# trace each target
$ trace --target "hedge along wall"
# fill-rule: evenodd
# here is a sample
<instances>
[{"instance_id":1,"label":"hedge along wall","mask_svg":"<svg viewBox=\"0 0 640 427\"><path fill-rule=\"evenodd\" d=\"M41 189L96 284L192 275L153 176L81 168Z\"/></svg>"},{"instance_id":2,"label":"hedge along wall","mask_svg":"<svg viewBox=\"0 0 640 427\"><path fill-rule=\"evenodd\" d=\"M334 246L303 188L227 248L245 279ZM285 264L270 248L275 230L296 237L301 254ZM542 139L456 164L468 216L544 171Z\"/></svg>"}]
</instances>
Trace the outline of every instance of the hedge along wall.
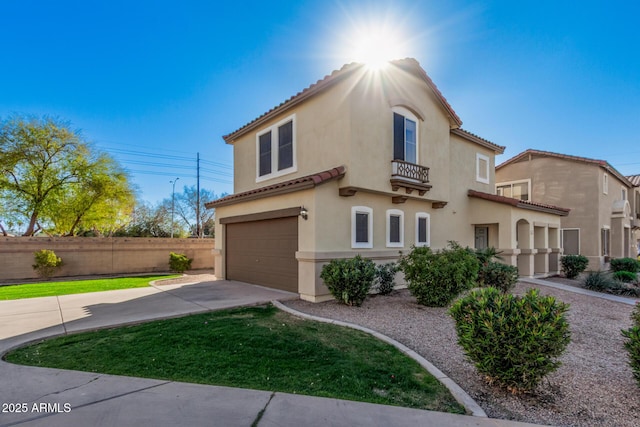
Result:
<instances>
[{"instance_id":1,"label":"hedge along wall","mask_svg":"<svg viewBox=\"0 0 640 427\"><path fill-rule=\"evenodd\" d=\"M64 265L58 270L54 277L69 276L122 274L156 272L168 272L169 252L181 253L193 259L192 269L214 269L214 263L214 239L127 238L44 237L0 237L0 283L12 282L16 280L38 278L32 267L34 260L34 252L43 249L53 250L63 261Z\"/></svg>"}]
</instances>

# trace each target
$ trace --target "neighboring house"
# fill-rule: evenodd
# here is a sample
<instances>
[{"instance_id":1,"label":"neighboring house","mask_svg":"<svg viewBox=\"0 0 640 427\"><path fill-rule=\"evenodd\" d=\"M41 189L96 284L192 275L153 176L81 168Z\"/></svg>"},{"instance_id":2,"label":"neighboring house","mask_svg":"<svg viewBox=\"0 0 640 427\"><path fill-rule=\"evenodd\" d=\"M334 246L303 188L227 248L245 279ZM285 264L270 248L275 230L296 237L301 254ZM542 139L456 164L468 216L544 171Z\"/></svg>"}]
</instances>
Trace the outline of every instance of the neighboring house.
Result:
<instances>
[{"instance_id":1,"label":"neighboring house","mask_svg":"<svg viewBox=\"0 0 640 427\"><path fill-rule=\"evenodd\" d=\"M635 242L636 255L640 257L640 174L625 177L632 183L633 187L629 201L632 209L632 217L631 221L632 229L632 241Z\"/></svg>"},{"instance_id":2,"label":"neighboring house","mask_svg":"<svg viewBox=\"0 0 640 427\"><path fill-rule=\"evenodd\" d=\"M208 203L207 208L216 208L216 276L298 292L304 300L321 301L331 297L319 276L323 265L332 259L354 257L357 253L381 263L398 260L400 252L408 253L413 245L444 248L449 240L480 248L491 246L503 251L505 261L518 266L522 275L557 273L560 250L560 219L568 210L538 203L522 202L495 195L494 156L503 152L504 148L461 129L461 120L415 59L394 61L382 71L371 71L361 64L347 65L223 138L234 147L234 194Z\"/></svg>"},{"instance_id":3,"label":"neighboring house","mask_svg":"<svg viewBox=\"0 0 640 427\"><path fill-rule=\"evenodd\" d=\"M636 256L637 239L633 238L633 229L638 227L640 215L640 199L637 187L627 178L621 174L606 161L530 149L519 154L496 167L496 193L522 200L553 204L558 203L571 209L570 215L562 218L562 238L564 254L581 254L589 258L589 269L606 269L610 258Z\"/></svg>"}]
</instances>

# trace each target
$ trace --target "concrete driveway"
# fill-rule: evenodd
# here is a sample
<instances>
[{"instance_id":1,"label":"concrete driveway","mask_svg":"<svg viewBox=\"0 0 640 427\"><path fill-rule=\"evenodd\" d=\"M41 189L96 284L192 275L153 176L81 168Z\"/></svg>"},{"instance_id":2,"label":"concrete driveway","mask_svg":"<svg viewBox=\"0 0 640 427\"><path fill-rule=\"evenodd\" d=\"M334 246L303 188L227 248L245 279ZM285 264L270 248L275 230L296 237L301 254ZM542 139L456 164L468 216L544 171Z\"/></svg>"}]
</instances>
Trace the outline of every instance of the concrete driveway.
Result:
<instances>
[{"instance_id":1,"label":"concrete driveway","mask_svg":"<svg viewBox=\"0 0 640 427\"><path fill-rule=\"evenodd\" d=\"M484 427L533 426L529 424L358 402L255 390L202 385L83 372L15 365L0 360L0 427L20 426L37 427L99 426L103 427L142 426L274 426L286 427L363 426L401 426ZM295 294L232 281L207 281L193 284L158 285L146 288L0 302L0 355L17 346L43 338L74 332L239 306L260 304L275 300L298 298Z\"/></svg>"}]
</instances>

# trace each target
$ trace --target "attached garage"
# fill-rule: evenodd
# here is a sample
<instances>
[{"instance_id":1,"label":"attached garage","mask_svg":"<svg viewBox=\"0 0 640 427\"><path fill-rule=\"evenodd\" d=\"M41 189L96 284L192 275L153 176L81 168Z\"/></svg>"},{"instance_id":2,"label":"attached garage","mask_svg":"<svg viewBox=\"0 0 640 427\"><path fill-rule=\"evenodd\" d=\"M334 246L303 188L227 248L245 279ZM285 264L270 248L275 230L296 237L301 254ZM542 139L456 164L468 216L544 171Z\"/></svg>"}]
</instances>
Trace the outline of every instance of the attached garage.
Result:
<instances>
[{"instance_id":1,"label":"attached garage","mask_svg":"<svg viewBox=\"0 0 640 427\"><path fill-rule=\"evenodd\" d=\"M226 224L225 238L226 258L226 279L250 283L297 293L298 289L298 263L295 257L298 246L298 207L295 211L296 216L246 221L237 221L243 218L235 218Z\"/></svg>"}]
</instances>

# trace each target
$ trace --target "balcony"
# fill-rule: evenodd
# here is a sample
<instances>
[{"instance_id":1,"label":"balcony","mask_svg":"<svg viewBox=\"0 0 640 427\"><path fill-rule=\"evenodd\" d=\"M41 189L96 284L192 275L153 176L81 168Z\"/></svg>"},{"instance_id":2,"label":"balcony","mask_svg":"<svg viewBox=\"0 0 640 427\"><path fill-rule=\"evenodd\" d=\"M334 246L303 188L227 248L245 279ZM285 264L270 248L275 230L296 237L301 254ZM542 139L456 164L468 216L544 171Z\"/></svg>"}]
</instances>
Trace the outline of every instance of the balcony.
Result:
<instances>
[{"instance_id":1,"label":"balcony","mask_svg":"<svg viewBox=\"0 0 640 427\"><path fill-rule=\"evenodd\" d=\"M397 191L401 188L405 189L406 194L411 194L415 189L421 197L422 196L433 187L427 183L429 183L429 168L427 167L399 160L394 160L391 162L392 166L392 170L390 182L393 191Z\"/></svg>"}]
</instances>

